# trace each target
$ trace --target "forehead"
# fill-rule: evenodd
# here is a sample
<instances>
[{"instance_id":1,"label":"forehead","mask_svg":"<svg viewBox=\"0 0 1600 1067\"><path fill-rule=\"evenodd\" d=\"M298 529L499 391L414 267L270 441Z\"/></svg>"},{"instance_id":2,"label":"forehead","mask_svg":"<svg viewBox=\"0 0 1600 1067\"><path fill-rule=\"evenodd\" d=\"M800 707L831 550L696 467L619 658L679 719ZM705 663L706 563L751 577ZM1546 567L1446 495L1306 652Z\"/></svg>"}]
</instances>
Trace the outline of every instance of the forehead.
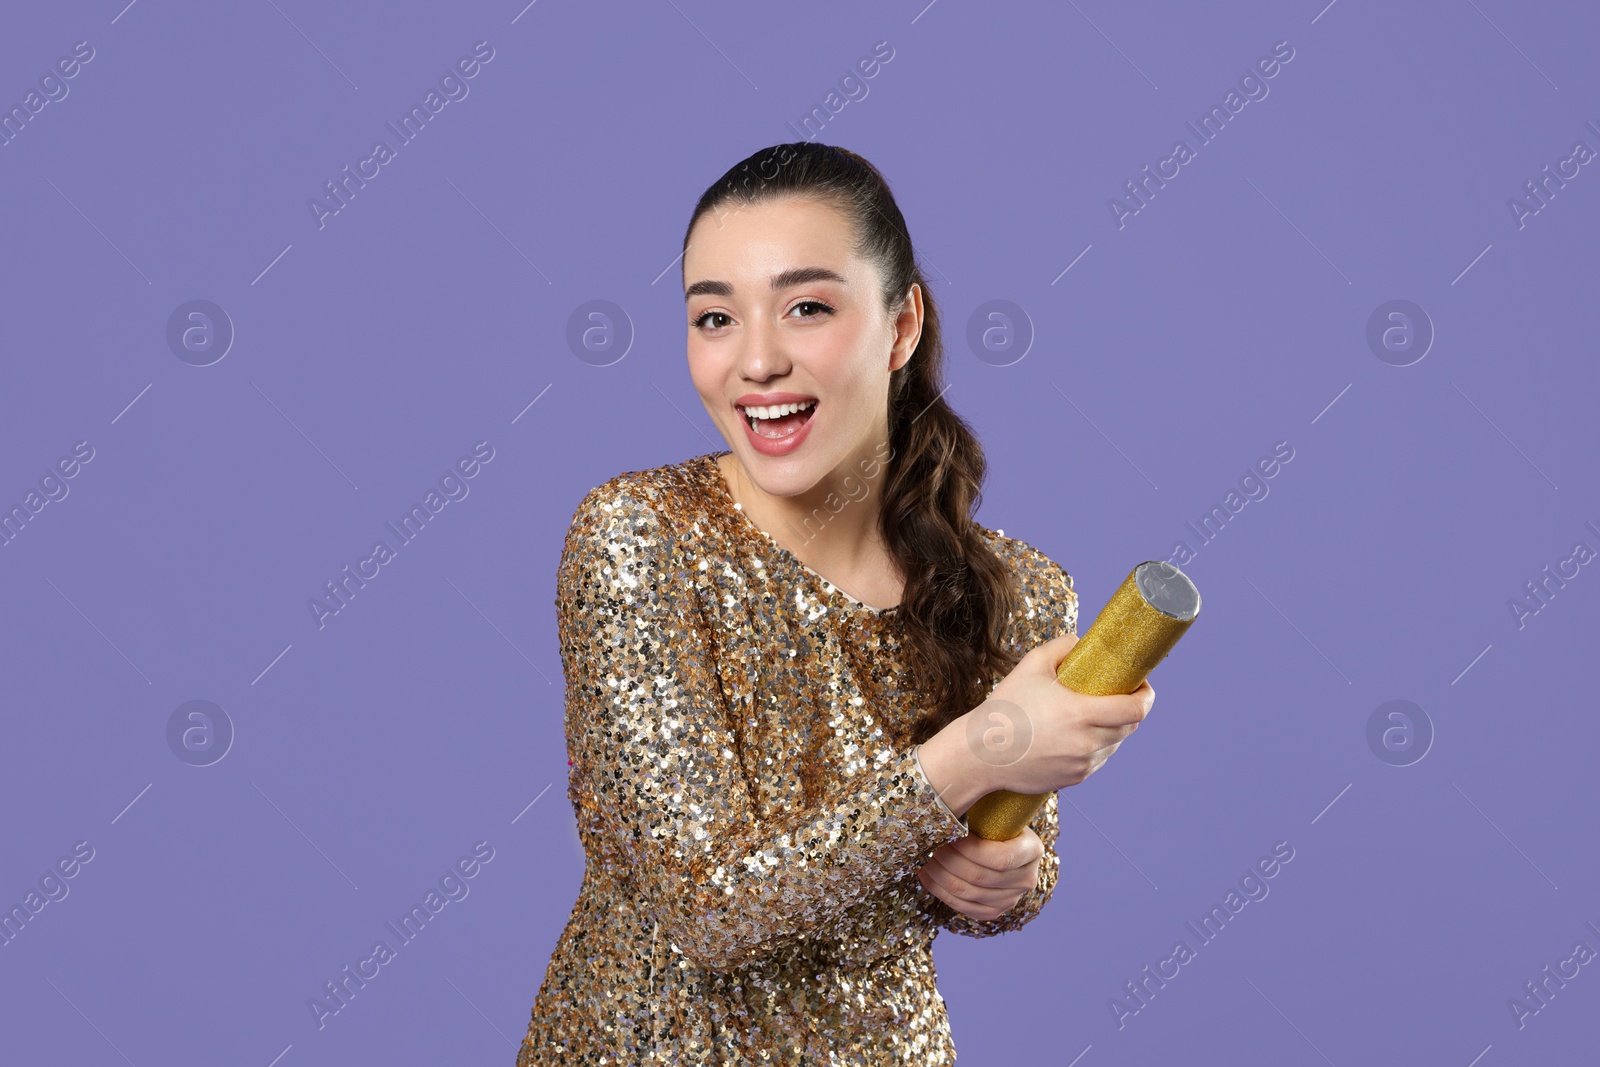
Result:
<instances>
[{"instance_id":1,"label":"forehead","mask_svg":"<svg viewBox=\"0 0 1600 1067\"><path fill-rule=\"evenodd\" d=\"M682 262L685 286L708 280L731 283L736 291L765 291L772 276L799 267L826 267L853 281L864 280L870 265L856 258L852 251L856 236L847 218L837 207L817 201L791 197L744 206L726 203L702 216L693 227Z\"/></svg>"}]
</instances>

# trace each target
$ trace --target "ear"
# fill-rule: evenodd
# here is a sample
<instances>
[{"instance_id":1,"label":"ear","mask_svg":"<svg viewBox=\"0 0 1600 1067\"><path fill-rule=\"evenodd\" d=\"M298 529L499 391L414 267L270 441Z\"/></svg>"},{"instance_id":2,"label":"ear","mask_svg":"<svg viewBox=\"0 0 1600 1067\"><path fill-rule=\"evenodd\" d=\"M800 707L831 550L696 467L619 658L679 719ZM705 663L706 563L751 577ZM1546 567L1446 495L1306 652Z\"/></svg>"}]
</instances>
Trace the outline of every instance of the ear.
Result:
<instances>
[{"instance_id":1,"label":"ear","mask_svg":"<svg viewBox=\"0 0 1600 1067\"><path fill-rule=\"evenodd\" d=\"M921 334L924 312L921 285L913 282L908 290L901 309L895 321L895 339L891 348L889 368L891 372L898 370L908 362L917 345Z\"/></svg>"}]
</instances>

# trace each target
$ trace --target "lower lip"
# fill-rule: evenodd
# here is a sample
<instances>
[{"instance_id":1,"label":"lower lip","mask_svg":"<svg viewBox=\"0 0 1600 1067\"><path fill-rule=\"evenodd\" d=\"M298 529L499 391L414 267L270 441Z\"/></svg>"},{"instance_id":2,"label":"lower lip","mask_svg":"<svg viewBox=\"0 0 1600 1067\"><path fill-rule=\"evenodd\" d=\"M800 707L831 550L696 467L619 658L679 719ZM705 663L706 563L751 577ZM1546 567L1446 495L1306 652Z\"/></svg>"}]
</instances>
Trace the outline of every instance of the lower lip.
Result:
<instances>
[{"instance_id":1,"label":"lower lip","mask_svg":"<svg viewBox=\"0 0 1600 1067\"><path fill-rule=\"evenodd\" d=\"M803 443L815 421L817 406L813 406L810 417L796 431L783 438L769 438L757 433L752 427L749 420L737 406L735 411L753 448L764 455L773 456L784 456L794 451Z\"/></svg>"}]
</instances>

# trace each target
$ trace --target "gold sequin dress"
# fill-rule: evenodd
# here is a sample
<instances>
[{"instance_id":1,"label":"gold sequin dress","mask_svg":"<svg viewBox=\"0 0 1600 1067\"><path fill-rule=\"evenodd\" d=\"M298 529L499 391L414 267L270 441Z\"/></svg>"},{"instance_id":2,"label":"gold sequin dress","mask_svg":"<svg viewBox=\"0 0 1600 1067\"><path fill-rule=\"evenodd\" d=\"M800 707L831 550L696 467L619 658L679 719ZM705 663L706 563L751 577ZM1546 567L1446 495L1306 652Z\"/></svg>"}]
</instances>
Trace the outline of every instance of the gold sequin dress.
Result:
<instances>
[{"instance_id":1,"label":"gold sequin dress","mask_svg":"<svg viewBox=\"0 0 1600 1067\"><path fill-rule=\"evenodd\" d=\"M723 452L617 477L586 494L575 511L557 573L557 606L571 800L587 862L579 895L546 969L516 1065L951 1064L956 1056L930 946L939 929L978 938L1018 929L1036 916L1057 885L1058 796L1052 793L1031 824L1046 846L1037 886L1004 915L985 922L966 917L923 889L914 873L938 847L967 833L924 775L908 731L929 698L902 661L903 622L898 606L879 610L850 598L766 534L734 503L716 460ZM1028 544L979 527L1020 584L1007 640L1020 652L1076 628L1077 600L1069 573Z\"/></svg>"}]
</instances>

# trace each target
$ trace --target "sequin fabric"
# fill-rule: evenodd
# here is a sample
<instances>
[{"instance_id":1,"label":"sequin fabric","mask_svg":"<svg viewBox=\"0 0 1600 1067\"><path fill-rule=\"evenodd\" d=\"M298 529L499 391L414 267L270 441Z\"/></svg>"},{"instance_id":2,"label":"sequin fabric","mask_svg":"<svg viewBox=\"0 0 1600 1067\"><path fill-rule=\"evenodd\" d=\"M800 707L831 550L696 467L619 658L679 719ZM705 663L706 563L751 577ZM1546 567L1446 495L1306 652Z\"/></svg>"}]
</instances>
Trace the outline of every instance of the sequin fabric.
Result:
<instances>
[{"instance_id":1,"label":"sequin fabric","mask_svg":"<svg viewBox=\"0 0 1600 1067\"><path fill-rule=\"evenodd\" d=\"M956 1060L944 1001L937 988L931 942L941 929L977 938L1017 930L1037 916L1058 882L1058 795L1052 794L1030 824L1046 845L1037 887L996 920L972 920L925 890L914 874L938 847L967 833L923 773L909 730L930 698L905 665L901 610L862 605L813 571L759 527L735 504L716 460L723 452L619 476L586 494L576 509L559 564L556 597L571 800L587 862L579 893L538 991L516 1067L559 1064L788 1065L940 1065ZM1017 607L1008 620L1008 641L1020 652L1077 627L1077 598L1069 574L1030 545L978 526L1018 581Z\"/></svg>"}]
</instances>

